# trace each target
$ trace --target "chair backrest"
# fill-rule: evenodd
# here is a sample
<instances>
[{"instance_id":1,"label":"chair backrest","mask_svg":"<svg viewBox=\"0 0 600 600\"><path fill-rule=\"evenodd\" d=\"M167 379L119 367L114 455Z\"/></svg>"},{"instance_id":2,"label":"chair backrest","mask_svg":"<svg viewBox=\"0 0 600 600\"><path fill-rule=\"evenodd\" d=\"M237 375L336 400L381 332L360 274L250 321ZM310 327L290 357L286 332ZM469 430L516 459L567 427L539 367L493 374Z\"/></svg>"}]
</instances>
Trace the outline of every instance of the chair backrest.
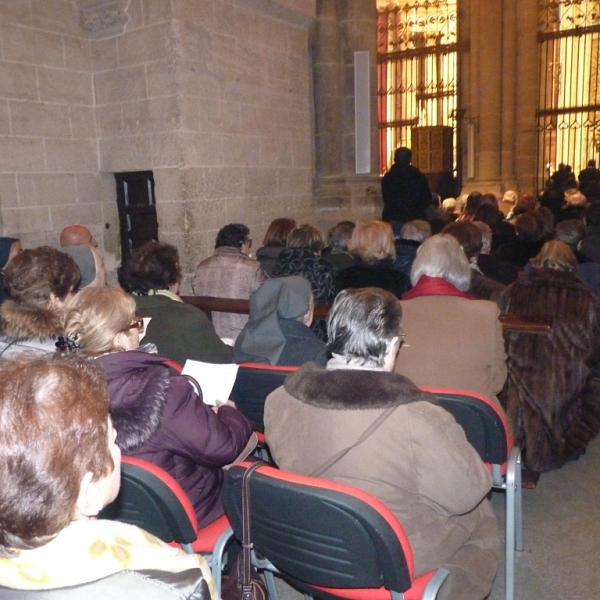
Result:
<instances>
[{"instance_id":1,"label":"chair backrest","mask_svg":"<svg viewBox=\"0 0 600 600\"><path fill-rule=\"evenodd\" d=\"M267 396L273 391L282 385L286 377L299 368L294 366L273 366L255 363L244 363L239 366L237 376L230 396L235 402L237 407L251 422L255 431L264 432L264 404Z\"/></svg>"},{"instance_id":2,"label":"chair backrest","mask_svg":"<svg viewBox=\"0 0 600 600\"><path fill-rule=\"evenodd\" d=\"M509 452L513 444L508 432L508 427L505 417L495 404L484 396L473 392L445 389L423 387L420 389L434 394L442 407L453 415L456 421L463 429L468 440L479 454L483 461L487 463L501 465L505 463Z\"/></svg>"},{"instance_id":3,"label":"chair backrest","mask_svg":"<svg viewBox=\"0 0 600 600\"><path fill-rule=\"evenodd\" d=\"M119 493L115 501L104 508L98 517L120 521L138 526L166 542L173 541L184 544L192 543L197 537L197 519L192 505L187 495L180 486L166 471L142 459L123 456L121 467L121 485Z\"/></svg>"},{"instance_id":4,"label":"chair backrest","mask_svg":"<svg viewBox=\"0 0 600 600\"><path fill-rule=\"evenodd\" d=\"M255 549L269 560L286 576L305 589L315 586L327 588L385 588L402 593L412 585L413 559L409 541L403 529L391 511L378 500L358 489L326 480L297 475L268 466L262 466L250 476L251 540ZM242 535L241 495L243 475L249 463L232 465L226 474L222 494L225 510L235 534L240 540Z\"/></svg>"}]
</instances>

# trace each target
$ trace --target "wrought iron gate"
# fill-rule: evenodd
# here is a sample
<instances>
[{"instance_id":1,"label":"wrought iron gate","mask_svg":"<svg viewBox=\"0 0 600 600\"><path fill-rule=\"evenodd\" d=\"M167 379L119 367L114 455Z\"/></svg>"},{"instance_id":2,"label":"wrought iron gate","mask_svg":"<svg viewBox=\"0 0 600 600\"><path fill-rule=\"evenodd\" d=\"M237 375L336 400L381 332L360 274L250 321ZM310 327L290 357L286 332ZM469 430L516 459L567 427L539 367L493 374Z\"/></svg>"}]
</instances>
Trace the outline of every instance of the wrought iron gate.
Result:
<instances>
[{"instance_id":1,"label":"wrought iron gate","mask_svg":"<svg viewBox=\"0 0 600 600\"><path fill-rule=\"evenodd\" d=\"M540 102L537 115L538 147L538 187L541 187L560 163L571 165L576 175L585 167L588 159L596 158L600 150L600 74L599 69L600 47L600 2L589 0L540 0L540 17L538 31L541 57Z\"/></svg>"},{"instance_id":2,"label":"wrought iron gate","mask_svg":"<svg viewBox=\"0 0 600 600\"><path fill-rule=\"evenodd\" d=\"M381 172L386 171L391 164L394 150L399 146L412 147L412 129L418 127L451 126L453 131L453 170L456 170L457 67L457 0L377 0L378 14L378 83L379 149Z\"/></svg>"}]
</instances>

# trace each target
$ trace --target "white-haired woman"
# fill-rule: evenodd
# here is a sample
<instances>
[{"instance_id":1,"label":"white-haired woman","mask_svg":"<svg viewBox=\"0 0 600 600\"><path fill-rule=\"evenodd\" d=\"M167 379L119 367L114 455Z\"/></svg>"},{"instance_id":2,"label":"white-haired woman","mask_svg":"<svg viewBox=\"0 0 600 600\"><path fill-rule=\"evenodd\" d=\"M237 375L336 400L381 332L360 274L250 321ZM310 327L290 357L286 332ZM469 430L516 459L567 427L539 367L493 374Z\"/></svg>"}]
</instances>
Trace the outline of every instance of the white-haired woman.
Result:
<instances>
[{"instance_id":1,"label":"white-haired woman","mask_svg":"<svg viewBox=\"0 0 600 600\"><path fill-rule=\"evenodd\" d=\"M419 247L411 272L411 281L414 287L402 297L403 323L406 338L395 365L395 371L407 376L418 385L461 389L479 393L497 402L497 394L501 391L507 376L506 357L498 306L489 300L478 300L466 292L470 287L471 271L468 260L455 238L447 234L438 234L428 239Z\"/></svg>"},{"instance_id":2,"label":"white-haired woman","mask_svg":"<svg viewBox=\"0 0 600 600\"><path fill-rule=\"evenodd\" d=\"M441 591L440 599L480 600L488 596L498 566L499 544L496 520L486 495L491 487L489 473L451 415L437 405L434 397L421 391L405 377L391 372L402 337L400 304L392 293L378 288L344 289L336 298L328 319L329 343L333 356L325 369L310 362L304 365L267 398L265 406L265 434L273 458L282 469L305 475L314 475L360 488L376 497L392 510L406 529L414 554L414 571L417 576L440 566L448 568L451 574ZM379 425L355 448L355 442L374 422ZM348 452L336 460L336 455L347 447Z\"/></svg>"}]
</instances>

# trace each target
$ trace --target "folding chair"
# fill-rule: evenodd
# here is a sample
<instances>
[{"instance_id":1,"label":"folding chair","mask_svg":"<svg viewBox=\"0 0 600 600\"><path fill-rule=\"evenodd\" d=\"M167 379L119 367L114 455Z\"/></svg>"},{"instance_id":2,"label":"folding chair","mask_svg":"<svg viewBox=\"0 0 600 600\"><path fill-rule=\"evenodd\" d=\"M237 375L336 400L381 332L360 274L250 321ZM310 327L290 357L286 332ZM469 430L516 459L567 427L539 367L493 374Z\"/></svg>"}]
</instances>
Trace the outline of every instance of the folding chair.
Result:
<instances>
[{"instance_id":1,"label":"folding chair","mask_svg":"<svg viewBox=\"0 0 600 600\"><path fill-rule=\"evenodd\" d=\"M473 392L423 387L420 389L434 394L442 407L452 414L457 422L464 430L467 438L491 470L494 489L501 489L505 491L506 500L505 557L505 600L514 600L515 551L523 551L522 507L521 466L521 453L510 437L505 417L495 404L482 395Z\"/></svg>"},{"instance_id":2,"label":"folding chair","mask_svg":"<svg viewBox=\"0 0 600 600\"><path fill-rule=\"evenodd\" d=\"M326 480L297 475L264 465L252 474L249 481L251 530L255 566L265 570L265 576L271 598L278 599L273 576L274 571L302 590L307 598L374 600L433 600L448 576L447 570L442 568L413 579L413 557L409 541L401 525L391 511L377 499L358 489ZM232 466L227 472L222 492L225 509L237 538L242 538L242 477L250 463L241 463Z\"/></svg>"},{"instance_id":3,"label":"folding chair","mask_svg":"<svg viewBox=\"0 0 600 600\"><path fill-rule=\"evenodd\" d=\"M142 459L123 456L121 467L121 487L116 500L101 511L99 518L116 520L138 526L166 542L178 544L187 553L203 554L209 562L215 581L220 583L224 551L231 537L225 534L230 528L227 517L223 516L202 529L198 528L196 515L191 502L181 487L166 471ZM220 586L217 590L220 596Z\"/></svg>"},{"instance_id":4,"label":"folding chair","mask_svg":"<svg viewBox=\"0 0 600 600\"><path fill-rule=\"evenodd\" d=\"M282 385L285 379L290 373L299 370L294 366L273 366L256 363L244 363L239 366L237 377L232 390L231 397L235 402L237 407L251 422L256 432L264 433L264 404L267 397L270 393Z\"/></svg>"}]
</instances>

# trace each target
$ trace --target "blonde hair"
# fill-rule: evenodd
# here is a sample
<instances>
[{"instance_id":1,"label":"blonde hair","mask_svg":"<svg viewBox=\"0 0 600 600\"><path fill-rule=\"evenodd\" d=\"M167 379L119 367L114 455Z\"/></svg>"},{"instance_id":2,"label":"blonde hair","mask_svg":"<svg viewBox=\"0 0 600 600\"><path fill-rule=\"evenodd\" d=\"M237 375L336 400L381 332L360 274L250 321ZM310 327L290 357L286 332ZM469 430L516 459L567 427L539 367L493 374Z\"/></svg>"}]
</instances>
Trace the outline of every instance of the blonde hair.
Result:
<instances>
[{"instance_id":1,"label":"blonde hair","mask_svg":"<svg viewBox=\"0 0 600 600\"><path fill-rule=\"evenodd\" d=\"M64 337L84 355L97 356L118 349L115 345L115 338L118 333L129 329L135 317L136 311L136 304L134 298L116 286L103 288L85 288L78 293L67 303L64 315Z\"/></svg>"},{"instance_id":2,"label":"blonde hair","mask_svg":"<svg viewBox=\"0 0 600 600\"><path fill-rule=\"evenodd\" d=\"M565 272L574 272L577 265L577 260L572 250L568 245L561 241L556 240L552 240L545 243L538 255L529 261L536 269L543 268L547 268Z\"/></svg>"},{"instance_id":3,"label":"blonde hair","mask_svg":"<svg viewBox=\"0 0 600 600\"><path fill-rule=\"evenodd\" d=\"M348 243L348 251L359 256L365 262L390 258L395 261L396 256L394 236L390 223L375 220L364 223L357 223L352 235Z\"/></svg>"}]
</instances>

